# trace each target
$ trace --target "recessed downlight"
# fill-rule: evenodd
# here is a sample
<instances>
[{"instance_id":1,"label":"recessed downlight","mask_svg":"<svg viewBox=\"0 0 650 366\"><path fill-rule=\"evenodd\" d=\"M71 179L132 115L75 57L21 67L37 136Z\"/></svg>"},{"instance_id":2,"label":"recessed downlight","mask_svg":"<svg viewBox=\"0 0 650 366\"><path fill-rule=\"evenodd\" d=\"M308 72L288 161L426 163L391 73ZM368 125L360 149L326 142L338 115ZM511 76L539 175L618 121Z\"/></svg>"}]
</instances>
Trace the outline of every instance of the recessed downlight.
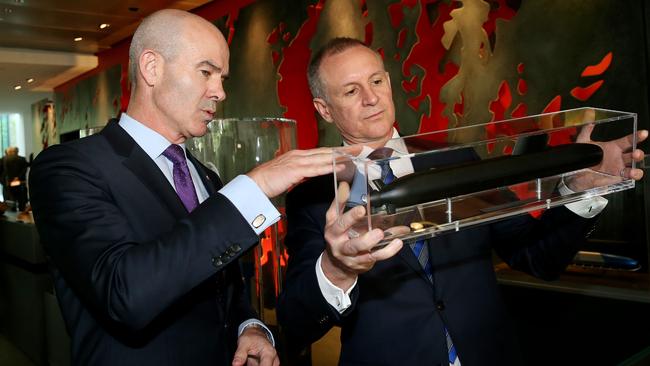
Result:
<instances>
[{"instance_id":1,"label":"recessed downlight","mask_svg":"<svg viewBox=\"0 0 650 366\"><path fill-rule=\"evenodd\" d=\"M32 83L36 80L33 78L29 78L25 80L27 81L26 82L28 83Z\"/></svg>"},{"instance_id":2,"label":"recessed downlight","mask_svg":"<svg viewBox=\"0 0 650 366\"><path fill-rule=\"evenodd\" d=\"M20 85L16 85L15 87L14 85L14 90L18 90L22 89L22 86Z\"/></svg>"},{"instance_id":3,"label":"recessed downlight","mask_svg":"<svg viewBox=\"0 0 650 366\"><path fill-rule=\"evenodd\" d=\"M81 37L77 37L75 38L74 39L75 42L78 42L84 39Z\"/></svg>"},{"instance_id":4,"label":"recessed downlight","mask_svg":"<svg viewBox=\"0 0 650 366\"><path fill-rule=\"evenodd\" d=\"M100 30L101 29L105 29L111 26L109 25L111 24L105 23L103 23L99 25Z\"/></svg>"}]
</instances>

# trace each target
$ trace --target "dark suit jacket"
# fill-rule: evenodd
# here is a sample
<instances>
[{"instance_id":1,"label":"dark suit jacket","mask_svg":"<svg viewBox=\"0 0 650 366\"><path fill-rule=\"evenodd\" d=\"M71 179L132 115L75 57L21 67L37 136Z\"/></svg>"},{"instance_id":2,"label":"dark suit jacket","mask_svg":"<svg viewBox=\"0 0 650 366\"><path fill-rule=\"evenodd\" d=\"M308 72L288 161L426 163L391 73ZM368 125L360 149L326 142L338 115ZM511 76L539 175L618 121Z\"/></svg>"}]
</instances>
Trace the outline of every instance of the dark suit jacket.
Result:
<instances>
[{"instance_id":1,"label":"dark suit jacket","mask_svg":"<svg viewBox=\"0 0 650 366\"><path fill-rule=\"evenodd\" d=\"M15 178L19 178L21 181L25 181L27 169L29 165L27 161L24 157L16 155L9 155L2 158L0 172L2 172L0 175L3 179L2 184L7 186L9 182Z\"/></svg>"},{"instance_id":2,"label":"dark suit jacket","mask_svg":"<svg viewBox=\"0 0 650 366\"><path fill-rule=\"evenodd\" d=\"M332 175L309 180L289 193L287 200L288 232L285 241L290 256L284 289L279 301L278 316L288 344L295 349L306 346L321 337L334 325L341 325L341 365L449 365L444 329L445 325L453 340L461 362L464 366L481 365L516 365L521 364L510 324L500 296L493 267L492 248L511 266L548 280L556 277L572 259L581 240L593 226L593 221L581 218L563 207L547 211L539 221L527 215L439 236L428 241L433 273L433 284L429 281L409 246L405 245L397 255L390 259L376 263L372 270L359 276L357 285L351 294L352 306L341 315L327 303L320 291L315 271L316 260L325 248L324 236L325 214L334 197Z\"/></svg>"},{"instance_id":3,"label":"dark suit jacket","mask_svg":"<svg viewBox=\"0 0 650 366\"><path fill-rule=\"evenodd\" d=\"M218 176L190 157L211 196L189 215L174 190L157 166L124 130L112 120L100 134L48 148L35 159L31 173L33 211L41 240L53 266L56 291L72 341L73 363L77 365L230 365L239 322L256 316L244 294L237 258L259 241L257 235L229 200L216 191L222 186Z\"/></svg>"},{"instance_id":4,"label":"dark suit jacket","mask_svg":"<svg viewBox=\"0 0 650 366\"><path fill-rule=\"evenodd\" d=\"M24 157L16 155L8 155L0 159L0 182L3 186L3 195L5 200L12 200L17 201L19 210L22 210L27 201L26 174L29 164ZM11 187L10 185L11 181L17 177L21 182L20 186Z\"/></svg>"}]
</instances>

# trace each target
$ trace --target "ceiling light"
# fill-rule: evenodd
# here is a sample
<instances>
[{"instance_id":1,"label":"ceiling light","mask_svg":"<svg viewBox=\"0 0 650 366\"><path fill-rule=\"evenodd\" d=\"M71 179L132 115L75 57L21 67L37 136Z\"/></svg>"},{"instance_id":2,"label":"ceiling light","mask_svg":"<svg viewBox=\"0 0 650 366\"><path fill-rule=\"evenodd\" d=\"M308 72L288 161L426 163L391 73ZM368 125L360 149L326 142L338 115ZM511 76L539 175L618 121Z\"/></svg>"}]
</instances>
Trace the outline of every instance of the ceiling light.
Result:
<instances>
[{"instance_id":1,"label":"ceiling light","mask_svg":"<svg viewBox=\"0 0 650 366\"><path fill-rule=\"evenodd\" d=\"M99 25L100 30L101 29L104 29L110 27L110 24L106 23L103 23Z\"/></svg>"},{"instance_id":2,"label":"ceiling light","mask_svg":"<svg viewBox=\"0 0 650 366\"><path fill-rule=\"evenodd\" d=\"M75 38L74 39L75 42L78 42L84 39L81 37L77 37Z\"/></svg>"},{"instance_id":3,"label":"ceiling light","mask_svg":"<svg viewBox=\"0 0 650 366\"><path fill-rule=\"evenodd\" d=\"M29 83L33 83L35 79L33 78L29 78L25 80L27 81L25 82Z\"/></svg>"},{"instance_id":4,"label":"ceiling light","mask_svg":"<svg viewBox=\"0 0 650 366\"><path fill-rule=\"evenodd\" d=\"M16 85L15 87L14 85L14 90L18 90L22 89L22 86L20 85Z\"/></svg>"}]
</instances>

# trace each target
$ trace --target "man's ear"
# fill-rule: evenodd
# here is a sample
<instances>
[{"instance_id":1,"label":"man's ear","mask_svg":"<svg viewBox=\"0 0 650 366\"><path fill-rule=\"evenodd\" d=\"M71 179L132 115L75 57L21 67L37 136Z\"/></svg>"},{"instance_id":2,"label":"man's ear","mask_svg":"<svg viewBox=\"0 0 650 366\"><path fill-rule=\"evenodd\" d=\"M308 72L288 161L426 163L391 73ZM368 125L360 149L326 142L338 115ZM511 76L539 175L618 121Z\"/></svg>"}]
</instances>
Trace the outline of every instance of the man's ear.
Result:
<instances>
[{"instance_id":1,"label":"man's ear","mask_svg":"<svg viewBox=\"0 0 650 366\"><path fill-rule=\"evenodd\" d=\"M164 60L162 59L161 55L156 52L152 50L144 50L140 56L138 60L139 64L139 72L141 77L148 86L153 86L160 78L162 74L162 68Z\"/></svg>"},{"instance_id":2,"label":"man's ear","mask_svg":"<svg viewBox=\"0 0 650 366\"><path fill-rule=\"evenodd\" d=\"M329 109L327 105L327 102L321 98L313 98L313 104L315 108L324 120L332 124L333 120L333 119L329 111Z\"/></svg>"}]
</instances>

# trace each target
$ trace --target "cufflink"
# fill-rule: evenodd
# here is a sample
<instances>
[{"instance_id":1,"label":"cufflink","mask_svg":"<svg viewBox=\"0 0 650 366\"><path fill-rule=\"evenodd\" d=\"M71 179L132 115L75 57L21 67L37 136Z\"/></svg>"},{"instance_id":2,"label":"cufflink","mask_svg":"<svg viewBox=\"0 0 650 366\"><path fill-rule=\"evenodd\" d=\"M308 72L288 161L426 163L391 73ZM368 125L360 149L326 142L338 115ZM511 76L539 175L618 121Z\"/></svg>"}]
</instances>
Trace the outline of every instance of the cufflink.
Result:
<instances>
[{"instance_id":1,"label":"cufflink","mask_svg":"<svg viewBox=\"0 0 650 366\"><path fill-rule=\"evenodd\" d=\"M252 222L252 226L257 229L258 228L265 222L266 218L263 214L258 214Z\"/></svg>"}]
</instances>

